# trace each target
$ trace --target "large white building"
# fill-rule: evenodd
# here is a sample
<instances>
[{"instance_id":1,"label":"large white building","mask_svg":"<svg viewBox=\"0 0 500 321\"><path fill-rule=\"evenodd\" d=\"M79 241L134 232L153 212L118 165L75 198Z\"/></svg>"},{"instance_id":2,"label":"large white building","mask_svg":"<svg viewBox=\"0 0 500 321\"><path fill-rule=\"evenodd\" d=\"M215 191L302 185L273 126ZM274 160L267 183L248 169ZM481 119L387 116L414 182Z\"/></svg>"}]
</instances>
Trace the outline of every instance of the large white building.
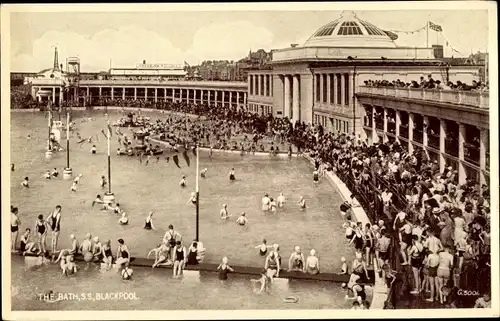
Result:
<instances>
[{"instance_id":1,"label":"large white building","mask_svg":"<svg viewBox=\"0 0 500 321\"><path fill-rule=\"evenodd\" d=\"M403 82L419 81L420 77L430 77L443 83L460 81L471 84L473 80L479 80L479 65L449 66L435 56L435 48L405 47L397 46L394 40L397 36L360 19L353 12L344 12L341 17L321 27L302 45L274 51L272 57L272 70L256 70L249 72L248 85L248 110L260 113L270 113L279 117L287 117L296 122L319 124L327 131L355 134L371 142L396 139L410 151L417 147L423 147L431 158L439 161L442 171L446 165L459 170L459 180L463 183L467 177L473 177L484 183L489 180L489 93L414 89L389 87L385 88L367 87L365 81L386 80L390 82L398 79Z\"/></svg>"}]
</instances>

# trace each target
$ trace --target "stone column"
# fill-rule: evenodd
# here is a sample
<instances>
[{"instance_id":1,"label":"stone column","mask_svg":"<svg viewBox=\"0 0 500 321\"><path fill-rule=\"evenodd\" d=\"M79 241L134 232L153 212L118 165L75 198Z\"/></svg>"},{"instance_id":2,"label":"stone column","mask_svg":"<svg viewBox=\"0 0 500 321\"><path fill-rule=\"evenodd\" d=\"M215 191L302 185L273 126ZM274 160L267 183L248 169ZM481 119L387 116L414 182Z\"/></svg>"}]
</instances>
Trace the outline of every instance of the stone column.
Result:
<instances>
[{"instance_id":1,"label":"stone column","mask_svg":"<svg viewBox=\"0 0 500 321\"><path fill-rule=\"evenodd\" d=\"M154 88L154 98L155 104L158 100L158 95L157 88Z\"/></svg>"},{"instance_id":2,"label":"stone column","mask_svg":"<svg viewBox=\"0 0 500 321\"><path fill-rule=\"evenodd\" d=\"M446 152L445 144L446 140L446 122L444 119L440 119L440 128L439 139L440 159L440 172L443 172L446 166L446 160L444 156Z\"/></svg>"},{"instance_id":3,"label":"stone column","mask_svg":"<svg viewBox=\"0 0 500 321\"><path fill-rule=\"evenodd\" d=\"M237 102L237 107L239 110L240 104L240 92L238 91L236 92Z\"/></svg>"},{"instance_id":4,"label":"stone column","mask_svg":"<svg viewBox=\"0 0 500 321\"><path fill-rule=\"evenodd\" d=\"M386 142L388 141L388 137L387 133L388 129L387 112L387 108L383 108L383 141Z\"/></svg>"},{"instance_id":5,"label":"stone column","mask_svg":"<svg viewBox=\"0 0 500 321\"><path fill-rule=\"evenodd\" d=\"M126 89L124 86L122 89L122 99L125 100L126 98Z\"/></svg>"},{"instance_id":6,"label":"stone column","mask_svg":"<svg viewBox=\"0 0 500 321\"><path fill-rule=\"evenodd\" d=\"M167 101L167 88L164 88L164 101Z\"/></svg>"},{"instance_id":7,"label":"stone column","mask_svg":"<svg viewBox=\"0 0 500 321\"><path fill-rule=\"evenodd\" d=\"M232 91L230 91L229 94L229 106L232 107L233 106L232 97Z\"/></svg>"},{"instance_id":8,"label":"stone column","mask_svg":"<svg viewBox=\"0 0 500 321\"><path fill-rule=\"evenodd\" d=\"M414 114L412 113L408 113L408 141L409 141L408 146L408 150L411 154L413 151L413 138L414 120Z\"/></svg>"},{"instance_id":9,"label":"stone column","mask_svg":"<svg viewBox=\"0 0 500 321\"><path fill-rule=\"evenodd\" d=\"M55 90L56 91L55 87L52 87L52 101L55 105L56 98L55 100L55 92L56 94Z\"/></svg>"},{"instance_id":10,"label":"stone column","mask_svg":"<svg viewBox=\"0 0 500 321\"><path fill-rule=\"evenodd\" d=\"M134 87L134 100L137 100L137 87Z\"/></svg>"},{"instance_id":11,"label":"stone column","mask_svg":"<svg viewBox=\"0 0 500 321\"><path fill-rule=\"evenodd\" d=\"M396 130L395 128L396 137L396 141L398 141L399 143L400 128L399 128L401 124L401 118L400 111L398 110L396 110L396 117L395 122Z\"/></svg>"},{"instance_id":12,"label":"stone column","mask_svg":"<svg viewBox=\"0 0 500 321\"><path fill-rule=\"evenodd\" d=\"M423 142L424 149L427 150L428 142L428 137L427 130L429 125L429 121L428 116L424 116L423 119Z\"/></svg>"},{"instance_id":13,"label":"stone column","mask_svg":"<svg viewBox=\"0 0 500 321\"><path fill-rule=\"evenodd\" d=\"M147 94L147 88L143 88L145 89L144 92L144 98L146 102L148 97Z\"/></svg>"},{"instance_id":14,"label":"stone column","mask_svg":"<svg viewBox=\"0 0 500 321\"><path fill-rule=\"evenodd\" d=\"M345 93L346 81L345 76L344 74L340 74L341 80L341 101L342 109L344 105L345 107L346 101Z\"/></svg>"},{"instance_id":15,"label":"stone column","mask_svg":"<svg viewBox=\"0 0 500 321\"><path fill-rule=\"evenodd\" d=\"M459 173L458 171L459 177L459 184L464 184L466 181L467 176L466 175L465 166L463 165L464 157L464 144L466 140L466 131L465 126L463 123L459 123L459 146L458 150L459 162Z\"/></svg>"},{"instance_id":16,"label":"stone column","mask_svg":"<svg viewBox=\"0 0 500 321\"><path fill-rule=\"evenodd\" d=\"M222 98L221 99L224 107L226 105L225 98L225 91L222 91Z\"/></svg>"},{"instance_id":17,"label":"stone column","mask_svg":"<svg viewBox=\"0 0 500 321\"><path fill-rule=\"evenodd\" d=\"M90 87L87 87L86 93L87 91L87 97L91 96L90 95Z\"/></svg>"},{"instance_id":18,"label":"stone column","mask_svg":"<svg viewBox=\"0 0 500 321\"><path fill-rule=\"evenodd\" d=\"M332 75L335 77L333 77L334 83L334 104L337 104L338 96L338 88L337 84L338 82L338 78L337 74Z\"/></svg>"},{"instance_id":19,"label":"stone column","mask_svg":"<svg viewBox=\"0 0 500 321\"><path fill-rule=\"evenodd\" d=\"M110 88L111 94L111 100L115 99L114 98L114 87L112 87Z\"/></svg>"},{"instance_id":20,"label":"stone column","mask_svg":"<svg viewBox=\"0 0 500 321\"><path fill-rule=\"evenodd\" d=\"M486 153L489 136L488 138L488 130L483 128L480 128L480 149L479 153L480 175L480 183L481 185L486 184L488 183L486 177L484 173L485 170L486 172Z\"/></svg>"},{"instance_id":21,"label":"stone column","mask_svg":"<svg viewBox=\"0 0 500 321\"><path fill-rule=\"evenodd\" d=\"M253 82L252 75L248 75L247 84L247 90L248 94L251 94L251 83Z\"/></svg>"},{"instance_id":22,"label":"stone column","mask_svg":"<svg viewBox=\"0 0 500 321\"><path fill-rule=\"evenodd\" d=\"M288 75L284 75L284 106L283 108L284 112L284 116L290 118L290 79Z\"/></svg>"},{"instance_id":23,"label":"stone column","mask_svg":"<svg viewBox=\"0 0 500 321\"><path fill-rule=\"evenodd\" d=\"M268 82L267 77L268 79L268 75L263 75L264 85L264 96L269 96L267 84Z\"/></svg>"},{"instance_id":24,"label":"stone column","mask_svg":"<svg viewBox=\"0 0 500 321\"><path fill-rule=\"evenodd\" d=\"M330 100L331 94L331 79L330 74L327 74L327 104L331 104Z\"/></svg>"},{"instance_id":25,"label":"stone column","mask_svg":"<svg viewBox=\"0 0 500 321\"><path fill-rule=\"evenodd\" d=\"M300 108L299 101L300 103L299 90L299 76L294 74L293 79L293 89L292 93L293 109L292 108L293 121L300 121Z\"/></svg>"},{"instance_id":26,"label":"stone column","mask_svg":"<svg viewBox=\"0 0 500 321\"><path fill-rule=\"evenodd\" d=\"M61 87L59 87L59 101L61 107L63 100L63 88Z\"/></svg>"},{"instance_id":27,"label":"stone column","mask_svg":"<svg viewBox=\"0 0 500 321\"><path fill-rule=\"evenodd\" d=\"M322 105L323 103L325 94L323 88L324 90L324 79L323 74L319 74L320 83L319 86L320 98L319 100Z\"/></svg>"},{"instance_id":28,"label":"stone column","mask_svg":"<svg viewBox=\"0 0 500 321\"><path fill-rule=\"evenodd\" d=\"M372 106L372 143L374 143L378 142L378 137L376 129L376 121L375 114L376 110L375 106Z\"/></svg>"},{"instance_id":29,"label":"stone column","mask_svg":"<svg viewBox=\"0 0 500 321\"><path fill-rule=\"evenodd\" d=\"M99 98L103 97L102 96L102 87L99 87Z\"/></svg>"}]
</instances>

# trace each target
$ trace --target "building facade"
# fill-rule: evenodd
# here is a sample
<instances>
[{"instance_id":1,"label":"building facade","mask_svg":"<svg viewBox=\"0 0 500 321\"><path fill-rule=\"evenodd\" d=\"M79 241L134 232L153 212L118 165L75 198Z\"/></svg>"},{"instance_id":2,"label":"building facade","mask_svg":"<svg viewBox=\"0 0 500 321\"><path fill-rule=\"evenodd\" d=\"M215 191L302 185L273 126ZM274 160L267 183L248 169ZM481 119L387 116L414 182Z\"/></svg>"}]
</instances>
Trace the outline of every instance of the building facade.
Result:
<instances>
[{"instance_id":1,"label":"building facade","mask_svg":"<svg viewBox=\"0 0 500 321\"><path fill-rule=\"evenodd\" d=\"M462 184L468 176L484 183L489 181L489 96L487 92L415 89L404 87L375 87L367 85L379 81L403 83L420 82L421 77L442 83L462 81L469 84L474 80L480 80L479 65L463 65L453 66L437 58L441 56L435 48L399 47L394 42L397 36L360 19L354 13L346 12L339 18L318 29L303 45L273 51L271 70L250 70L248 78L248 111L271 114L278 117L287 117L293 121L321 125L325 131L354 134L370 143L379 141L398 140L402 146L411 151L418 147L423 148L430 158L439 162L441 169L451 166L459 172L459 179Z\"/></svg>"}]
</instances>

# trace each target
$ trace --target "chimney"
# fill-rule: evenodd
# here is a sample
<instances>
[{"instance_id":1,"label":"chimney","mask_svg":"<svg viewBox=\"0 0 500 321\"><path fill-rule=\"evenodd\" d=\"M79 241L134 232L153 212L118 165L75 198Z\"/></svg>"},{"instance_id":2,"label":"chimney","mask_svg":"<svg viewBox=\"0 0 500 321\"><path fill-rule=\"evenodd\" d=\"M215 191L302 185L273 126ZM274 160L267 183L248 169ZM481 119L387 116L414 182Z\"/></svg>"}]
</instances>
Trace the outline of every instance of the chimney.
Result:
<instances>
[{"instance_id":1,"label":"chimney","mask_svg":"<svg viewBox=\"0 0 500 321\"><path fill-rule=\"evenodd\" d=\"M143 64L146 64L146 60L143 60Z\"/></svg>"},{"instance_id":2,"label":"chimney","mask_svg":"<svg viewBox=\"0 0 500 321\"><path fill-rule=\"evenodd\" d=\"M58 55L58 51L56 46L55 48L54 58L53 69L55 70L59 70Z\"/></svg>"}]
</instances>

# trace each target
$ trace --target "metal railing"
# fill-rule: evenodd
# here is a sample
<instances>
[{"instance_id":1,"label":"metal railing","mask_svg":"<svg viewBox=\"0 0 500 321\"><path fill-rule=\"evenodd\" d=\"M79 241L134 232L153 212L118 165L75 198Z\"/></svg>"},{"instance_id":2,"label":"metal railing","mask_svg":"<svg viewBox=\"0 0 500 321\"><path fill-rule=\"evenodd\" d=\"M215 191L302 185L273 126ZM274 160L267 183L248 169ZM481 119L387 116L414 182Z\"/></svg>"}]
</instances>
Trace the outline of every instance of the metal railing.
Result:
<instances>
[{"instance_id":1,"label":"metal railing","mask_svg":"<svg viewBox=\"0 0 500 321\"><path fill-rule=\"evenodd\" d=\"M427 100L439 102L444 102L467 106L478 107L478 108L487 109L489 108L489 92L469 91L446 90L411 88L378 87L368 86L359 86L359 93L364 93L378 95L407 98L419 100Z\"/></svg>"},{"instance_id":2,"label":"metal railing","mask_svg":"<svg viewBox=\"0 0 500 321\"><path fill-rule=\"evenodd\" d=\"M151 85L172 86L177 87L203 87L226 88L236 88L241 89L247 91L248 84L245 82L221 81L180 81L158 80L153 79L147 80L121 79L110 79L106 80L80 80L80 86L93 85L107 86L116 85L137 86L146 85L144 86Z\"/></svg>"}]
</instances>

